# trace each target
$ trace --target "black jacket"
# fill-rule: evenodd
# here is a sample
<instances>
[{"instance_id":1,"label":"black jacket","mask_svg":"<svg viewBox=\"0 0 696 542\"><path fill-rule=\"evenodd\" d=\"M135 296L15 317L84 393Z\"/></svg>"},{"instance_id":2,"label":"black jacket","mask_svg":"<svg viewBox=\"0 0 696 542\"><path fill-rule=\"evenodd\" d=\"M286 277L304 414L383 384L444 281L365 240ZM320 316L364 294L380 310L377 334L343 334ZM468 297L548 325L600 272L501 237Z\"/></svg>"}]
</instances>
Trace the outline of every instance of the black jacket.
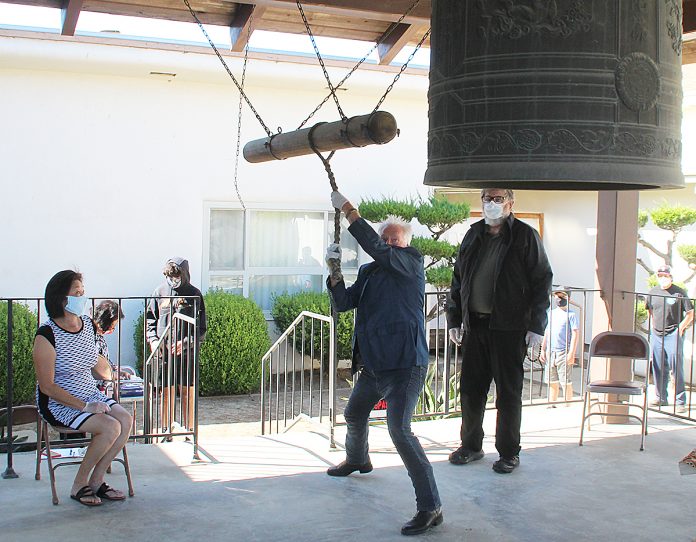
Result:
<instances>
[{"instance_id":1,"label":"black jacket","mask_svg":"<svg viewBox=\"0 0 696 542\"><path fill-rule=\"evenodd\" d=\"M199 342L204 339L207 328L207 321L203 296L199 289L191 284L188 261L181 258L173 258L169 260L177 264L182 272L180 287L172 289L166 281L156 288L147 306L146 315L147 341L151 343L161 338L163 333L170 321L171 314L178 312L190 317L196 317ZM182 296L177 299L169 299L168 296ZM195 297L195 310L198 314L194 314L194 299ZM174 303L170 313L170 302Z\"/></svg>"},{"instance_id":2,"label":"black jacket","mask_svg":"<svg viewBox=\"0 0 696 542\"><path fill-rule=\"evenodd\" d=\"M381 371L428 365L428 352L425 332L424 309L424 290L425 286L423 256L413 247L393 247L385 243L364 219L360 218L347 228L364 250L375 260L371 263L361 266L355 283L347 288L342 280L332 288L328 279L327 284L336 308L340 312L357 309L353 342L353 373L362 364L374 371Z\"/></svg>"},{"instance_id":3,"label":"black jacket","mask_svg":"<svg viewBox=\"0 0 696 542\"><path fill-rule=\"evenodd\" d=\"M501 228L504 246L496 265L493 290L493 307L489 328L499 330L531 331L542 336L545 332L552 282L552 272L539 234L530 226L515 219L512 212ZM458 328L461 324L465 332L470 328L468 308L471 280L476 267L483 236L486 232L485 220L473 224L462 241L455 265L450 295L447 304L447 314L448 326Z\"/></svg>"}]
</instances>

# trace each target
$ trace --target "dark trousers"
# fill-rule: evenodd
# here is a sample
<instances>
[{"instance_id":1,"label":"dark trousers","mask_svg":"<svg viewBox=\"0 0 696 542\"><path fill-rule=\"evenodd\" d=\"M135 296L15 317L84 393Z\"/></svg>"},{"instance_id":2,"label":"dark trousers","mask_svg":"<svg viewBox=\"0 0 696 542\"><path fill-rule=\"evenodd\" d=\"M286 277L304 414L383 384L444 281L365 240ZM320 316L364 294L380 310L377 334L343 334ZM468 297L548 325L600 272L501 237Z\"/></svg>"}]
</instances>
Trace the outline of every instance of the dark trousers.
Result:
<instances>
[{"instance_id":1,"label":"dark trousers","mask_svg":"<svg viewBox=\"0 0 696 542\"><path fill-rule=\"evenodd\" d=\"M470 331L464 334L462 345L462 362L460 395L462 414L461 436L462 446L475 451L481 450L484 436L482 425L491 381L495 381L496 389L497 426L496 431L496 447L501 457L510 458L520 453L521 400L524 375L523 362L526 352L525 331L504 331L488 329L489 319L472 320Z\"/></svg>"},{"instance_id":2,"label":"dark trousers","mask_svg":"<svg viewBox=\"0 0 696 542\"><path fill-rule=\"evenodd\" d=\"M431 465L420 443L411 430L411 418L415 409L419 395L423 387L427 368L415 366L411 368L373 372L363 367L345 410L345 417L347 424L346 446L347 462L355 464L364 464L369 460L368 431L368 419L374 405L383 397L387 404L387 425L390 436L407 469L415 491L418 510L431 511L440 507L440 500Z\"/></svg>"}]
</instances>

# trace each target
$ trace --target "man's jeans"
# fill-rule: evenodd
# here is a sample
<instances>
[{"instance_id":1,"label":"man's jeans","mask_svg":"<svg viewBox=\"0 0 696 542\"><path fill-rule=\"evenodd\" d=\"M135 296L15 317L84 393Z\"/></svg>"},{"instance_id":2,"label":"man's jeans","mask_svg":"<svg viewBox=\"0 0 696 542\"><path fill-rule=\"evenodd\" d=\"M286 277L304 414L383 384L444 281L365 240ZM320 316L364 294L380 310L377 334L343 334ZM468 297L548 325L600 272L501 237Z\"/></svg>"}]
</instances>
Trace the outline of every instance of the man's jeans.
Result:
<instances>
[{"instance_id":1,"label":"man's jeans","mask_svg":"<svg viewBox=\"0 0 696 542\"><path fill-rule=\"evenodd\" d=\"M667 387L669 379L669 370L673 373L675 381L675 404L685 406L686 400L683 365L683 338L676 330L664 336L660 336L651 331L650 343L652 367L657 396L661 402L667 402Z\"/></svg>"},{"instance_id":2,"label":"man's jeans","mask_svg":"<svg viewBox=\"0 0 696 542\"><path fill-rule=\"evenodd\" d=\"M345 410L345 417L347 424L346 446L347 462L354 464L364 464L369 460L368 433L368 419L374 405L383 397L387 404L387 423L390 436L407 469L416 493L417 511L431 511L440 507L440 500L434 477L432 468L418 439L411 431L411 418L415 409L419 395L423 387L427 368L416 366L412 368L373 372L365 368L361 371Z\"/></svg>"}]
</instances>

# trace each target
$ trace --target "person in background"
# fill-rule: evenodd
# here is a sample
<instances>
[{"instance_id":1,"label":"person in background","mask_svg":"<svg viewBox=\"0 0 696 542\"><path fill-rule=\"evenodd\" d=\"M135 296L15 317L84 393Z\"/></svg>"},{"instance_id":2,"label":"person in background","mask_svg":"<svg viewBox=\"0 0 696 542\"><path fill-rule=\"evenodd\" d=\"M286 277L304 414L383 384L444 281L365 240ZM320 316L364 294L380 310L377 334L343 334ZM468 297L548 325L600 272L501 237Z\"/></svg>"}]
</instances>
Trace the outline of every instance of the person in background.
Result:
<instances>
[{"instance_id":1,"label":"person in background","mask_svg":"<svg viewBox=\"0 0 696 542\"><path fill-rule=\"evenodd\" d=\"M559 390L559 384L562 388L566 402L573 398L572 371L575 362L579 333L579 328L576 314L568 308L568 294L563 291L558 291L554 293L554 308L550 313L549 320L541 347L540 361L544 364L550 388L549 401L553 403L558 400Z\"/></svg>"},{"instance_id":2,"label":"person in background","mask_svg":"<svg viewBox=\"0 0 696 542\"><path fill-rule=\"evenodd\" d=\"M85 294L82 274L67 269L54 275L46 285L45 302L48 318L38 329L33 348L33 358L37 379L37 403L40 414L53 427L61 426L90 433L92 438L73 482L70 497L86 506L100 506L103 500L125 500L123 492L109 486L103 479L112 461L125 445L128 439L132 423L131 415L113 399L107 397L98 390L94 374L106 380L111 380L111 370L108 361L97 353L95 327L91 319L84 314L88 299Z\"/></svg>"},{"instance_id":3,"label":"person in background","mask_svg":"<svg viewBox=\"0 0 696 542\"><path fill-rule=\"evenodd\" d=\"M645 304L651 318L650 344L651 354L651 362L656 394L655 400L651 401L652 406L667 406L667 391L670 370L674 374L675 397L675 411L681 413L686 412L686 397L683 366L683 335L691 327L694 317L694 307L685 290L673 284L671 266L663 265L657 269L658 286L651 289Z\"/></svg>"},{"instance_id":4,"label":"person in background","mask_svg":"<svg viewBox=\"0 0 696 542\"><path fill-rule=\"evenodd\" d=\"M194 363L194 337L187 335L187 325L174 325L170 332L165 335L165 330L172 321L172 316L175 312L196 319L199 348L204 339L207 327L205 307L202 292L190 283L189 261L180 257L173 257L166 262L162 272L166 281L156 288L148 305L146 313L146 337L153 353L163 340L162 359L162 403L161 416L163 433L170 433L175 401L176 387L178 386L182 404L182 426L191 431L194 423L195 368Z\"/></svg>"},{"instance_id":5,"label":"person in background","mask_svg":"<svg viewBox=\"0 0 696 542\"><path fill-rule=\"evenodd\" d=\"M125 317L118 303L111 300L104 300L97 305L93 311L92 318L96 331L96 340L97 350L99 354L108 360L112 368L112 372L116 372L117 368L110 358L107 342L105 336L113 333L120 320ZM113 382L101 381L99 388L108 397L113 396ZM130 378L130 374L122 370L119 375L121 380L126 380Z\"/></svg>"}]
</instances>

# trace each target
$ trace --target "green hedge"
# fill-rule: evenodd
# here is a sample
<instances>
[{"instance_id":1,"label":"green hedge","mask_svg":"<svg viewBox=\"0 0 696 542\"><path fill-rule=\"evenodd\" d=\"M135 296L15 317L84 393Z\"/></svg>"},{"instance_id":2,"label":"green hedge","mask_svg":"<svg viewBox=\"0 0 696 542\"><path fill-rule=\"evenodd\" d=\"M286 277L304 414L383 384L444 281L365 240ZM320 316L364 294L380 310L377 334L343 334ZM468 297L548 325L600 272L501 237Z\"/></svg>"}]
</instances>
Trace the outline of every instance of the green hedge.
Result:
<instances>
[{"instance_id":1,"label":"green hedge","mask_svg":"<svg viewBox=\"0 0 696 542\"><path fill-rule=\"evenodd\" d=\"M23 305L13 303L13 405L20 405L35 402L35 392L36 378L33 363L32 352L37 326L36 316ZM7 376L7 302L0 302L0 408L5 407L7 402L6 380Z\"/></svg>"},{"instance_id":2,"label":"green hedge","mask_svg":"<svg viewBox=\"0 0 696 542\"><path fill-rule=\"evenodd\" d=\"M301 292L294 294L283 294L274 297L271 313L275 321L277 331L281 333L285 331L299 314L304 310L324 315L330 315L330 305L328 293L308 292ZM338 345L338 359L352 359L352 342L354 318L353 311L340 313L337 327ZM316 338L315 349L319 347L320 336ZM305 351L308 351L309 339L305 345ZM297 349L301 348L301 341L297 342Z\"/></svg>"},{"instance_id":3,"label":"green hedge","mask_svg":"<svg viewBox=\"0 0 696 542\"><path fill-rule=\"evenodd\" d=\"M144 350L145 345L144 324L144 313L140 313L134 324L133 333L133 346L135 351L136 361L136 367L139 375L143 376ZM147 352L149 356L149 346Z\"/></svg>"},{"instance_id":4,"label":"green hedge","mask_svg":"<svg viewBox=\"0 0 696 542\"><path fill-rule=\"evenodd\" d=\"M200 391L201 396L240 394L258 391L261 378L261 359L270 346L267 324L262 311L255 302L242 296L226 293L220 290L208 291L204 297L207 316L207 335L201 346Z\"/></svg>"},{"instance_id":5,"label":"green hedge","mask_svg":"<svg viewBox=\"0 0 696 542\"><path fill-rule=\"evenodd\" d=\"M219 290L211 290L204 296L207 318L207 334L201 345L200 364L200 396L227 395L240 394L258 391L261 373L261 358L270 345L266 321L261 309L251 300ZM143 330L144 314L140 314L135 323L133 334L133 345L136 353L138 370L142 375L144 341Z\"/></svg>"}]
</instances>

